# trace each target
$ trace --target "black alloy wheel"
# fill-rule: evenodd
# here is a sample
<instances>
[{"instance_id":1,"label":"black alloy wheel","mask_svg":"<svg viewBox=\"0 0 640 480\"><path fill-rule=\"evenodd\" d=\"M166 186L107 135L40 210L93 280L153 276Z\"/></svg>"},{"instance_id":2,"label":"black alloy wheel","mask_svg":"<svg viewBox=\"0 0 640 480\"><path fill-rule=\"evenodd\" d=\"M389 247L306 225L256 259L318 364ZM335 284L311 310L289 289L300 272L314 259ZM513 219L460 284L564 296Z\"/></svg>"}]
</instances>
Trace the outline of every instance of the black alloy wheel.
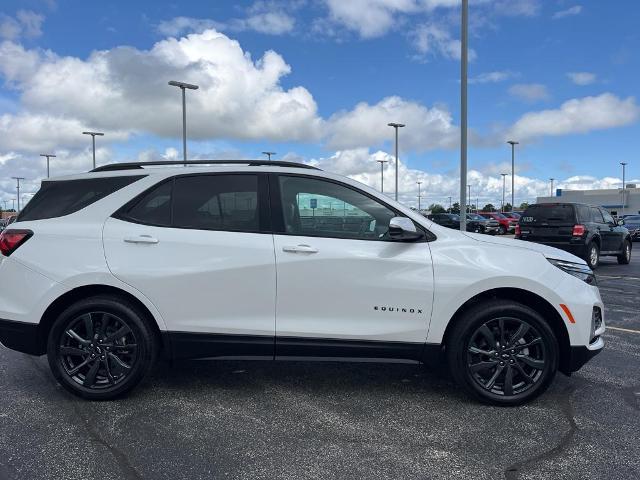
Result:
<instances>
[{"instance_id":1,"label":"black alloy wheel","mask_svg":"<svg viewBox=\"0 0 640 480\"><path fill-rule=\"evenodd\" d=\"M140 314L123 299L108 297L93 297L74 304L59 316L51 330L48 343L48 357L52 372L60 384L71 392L84 398L99 400L114 398L130 390L143 378L155 360L156 348L154 336Z\"/></svg>"},{"instance_id":2,"label":"black alloy wheel","mask_svg":"<svg viewBox=\"0 0 640 480\"><path fill-rule=\"evenodd\" d=\"M458 319L452 328L445 345L448 361L453 377L467 392L485 403L507 406L519 405L531 400L546 390L553 379L558 368L559 356L559 346L553 331L539 313L527 306L514 301L495 299L475 306Z\"/></svg>"}]
</instances>

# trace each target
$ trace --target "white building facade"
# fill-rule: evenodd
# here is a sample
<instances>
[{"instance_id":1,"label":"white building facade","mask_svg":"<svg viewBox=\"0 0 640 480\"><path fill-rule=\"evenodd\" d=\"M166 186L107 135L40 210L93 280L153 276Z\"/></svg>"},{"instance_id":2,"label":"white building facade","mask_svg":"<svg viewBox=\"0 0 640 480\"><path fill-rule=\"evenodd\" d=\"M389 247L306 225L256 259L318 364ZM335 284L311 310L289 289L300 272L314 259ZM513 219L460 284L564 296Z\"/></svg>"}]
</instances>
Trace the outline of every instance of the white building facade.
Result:
<instances>
[{"instance_id":1,"label":"white building facade","mask_svg":"<svg viewBox=\"0 0 640 480\"><path fill-rule=\"evenodd\" d=\"M614 216L620 216L628 214L640 214L640 185L632 184L628 184L623 193L623 189L577 190L556 189L556 196L546 196L537 198L537 203L567 202L582 203L600 206L606 209Z\"/></svg>"}]
</instances>

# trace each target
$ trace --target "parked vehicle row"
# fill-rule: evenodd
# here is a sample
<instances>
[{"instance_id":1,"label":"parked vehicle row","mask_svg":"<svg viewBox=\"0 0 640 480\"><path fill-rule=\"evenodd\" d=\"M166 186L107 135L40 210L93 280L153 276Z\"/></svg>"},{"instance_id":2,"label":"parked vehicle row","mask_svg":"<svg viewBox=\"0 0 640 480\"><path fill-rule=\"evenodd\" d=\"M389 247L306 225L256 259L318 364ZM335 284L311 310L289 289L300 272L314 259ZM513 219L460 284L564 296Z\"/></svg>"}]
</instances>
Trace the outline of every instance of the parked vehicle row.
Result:
<instances>
[{"instance_id":1,"label":"parked vehicle row","mask_svg":"<svg viewBox=\"0 0 640 480\"><path fill-rule=\"evenodd\" d=\"M500 234L514 233L519 218L518 214L512 213L484 212L470 213L466 214L466 230L470 232L495 235ZM428 218L438 224L450 228L459 229L460 221L460 214L440 213L427 215Z\"/></svg>"},{"instance_id":2,"label":"parked vehicle row","mask_svg":"<svg viewBox=\"0 0 640 480\"><path fill-rule=\"evenodd\" d=\"M591 205L575 203L543 203L529 206L520 219L516 232L516 239L535 242L562 249L584 259L593 270L598 266L601 256L615 256L620 264L629 264L631 257L633 237L639 238L640 216L636 216L636 223L622 219L616 222L610 213L604 208ZM629 226L634 226L633 235L625 226L625 222Z\"/></svg>"}]
</instances>

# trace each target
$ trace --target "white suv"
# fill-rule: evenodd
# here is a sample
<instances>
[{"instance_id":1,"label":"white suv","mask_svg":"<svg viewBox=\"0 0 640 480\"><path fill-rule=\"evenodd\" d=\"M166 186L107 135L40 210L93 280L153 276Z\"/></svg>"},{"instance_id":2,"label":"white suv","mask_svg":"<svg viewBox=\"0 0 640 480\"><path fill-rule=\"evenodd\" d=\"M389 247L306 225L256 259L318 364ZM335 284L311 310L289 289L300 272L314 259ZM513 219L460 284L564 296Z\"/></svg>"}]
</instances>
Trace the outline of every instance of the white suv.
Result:
<instances>
[{"instance_id":1,"label":"white suv","mask_svg":"<svg viewBox=\"0 0 640 480\"><path fill-rule=\"evenodd\" d=\"M90 173L47 180L11 226L0 236L0 341L9 348L35 355L47 354L53 375L68 391L88 399L109 399L131 390L149 370L159 355L169 359L242 357L425 362L445 357L456 381L481 401L504 405L522 404L546 390L557 370L570 374L603 348L603 306L593 274L584 261L561 250L518 240L501 239L444 228L359 182L303 165L284 162L189 162L190 167L161 165L168 162L117 164L99 168Z\"/></svg>"}]
</instances>

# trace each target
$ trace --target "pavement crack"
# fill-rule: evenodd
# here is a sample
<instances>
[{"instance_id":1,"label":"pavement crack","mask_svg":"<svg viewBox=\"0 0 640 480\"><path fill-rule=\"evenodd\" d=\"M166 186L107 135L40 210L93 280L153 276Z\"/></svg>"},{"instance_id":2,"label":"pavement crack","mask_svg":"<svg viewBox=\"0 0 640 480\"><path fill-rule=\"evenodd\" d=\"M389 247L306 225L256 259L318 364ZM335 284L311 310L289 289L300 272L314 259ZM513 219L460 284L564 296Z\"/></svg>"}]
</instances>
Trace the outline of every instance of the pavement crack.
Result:
<instances>
[{"instance_id":1,"label":"pavement crack","mask_svg":"<svg viewBox=\"0 0 640 480\"><path fill-rule=\"evenodd\" d=\"M573 442L575 434L578 429L575 419L575 411L571 399L575 391L575 387L570 387L565 393L560 404L560 409L564 416L568 424L569 428L567 432L562 436L557 445L536 455L528 457L509 466L505 470L504 474L506 480L517 480L522 472L527 466L541 462L557 456L564 452Z\"/></svg>"}]
</instances>

